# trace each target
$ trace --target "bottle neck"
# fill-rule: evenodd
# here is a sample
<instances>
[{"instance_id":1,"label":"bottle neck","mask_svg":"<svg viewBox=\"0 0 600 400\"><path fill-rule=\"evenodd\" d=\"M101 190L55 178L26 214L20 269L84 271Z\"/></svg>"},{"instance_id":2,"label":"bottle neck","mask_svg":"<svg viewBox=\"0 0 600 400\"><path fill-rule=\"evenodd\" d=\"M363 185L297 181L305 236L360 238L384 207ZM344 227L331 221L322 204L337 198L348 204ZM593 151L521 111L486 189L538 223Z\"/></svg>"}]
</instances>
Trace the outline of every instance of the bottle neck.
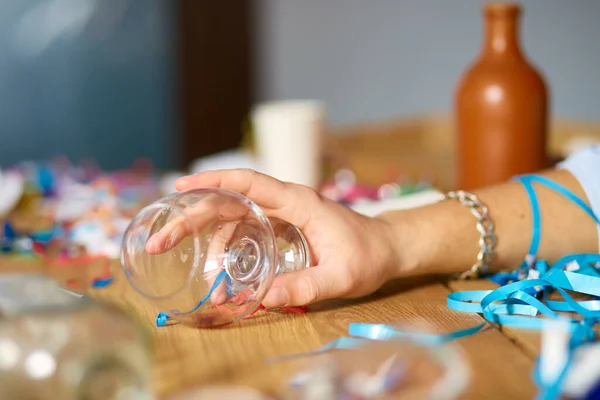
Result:
<instances>
[{"instance_id":1,"label":"bottle neck","mask_svg":"<svg viewBox=\"0 0 600 400\"><path fill-rule=\"evenodd\" d=\"M507 12L489 11L485 13L485 32L483 46L483 56L505 56L522 57L519 34L519 14L517 10L505 11Z\"/></svg>"}]
</instances>

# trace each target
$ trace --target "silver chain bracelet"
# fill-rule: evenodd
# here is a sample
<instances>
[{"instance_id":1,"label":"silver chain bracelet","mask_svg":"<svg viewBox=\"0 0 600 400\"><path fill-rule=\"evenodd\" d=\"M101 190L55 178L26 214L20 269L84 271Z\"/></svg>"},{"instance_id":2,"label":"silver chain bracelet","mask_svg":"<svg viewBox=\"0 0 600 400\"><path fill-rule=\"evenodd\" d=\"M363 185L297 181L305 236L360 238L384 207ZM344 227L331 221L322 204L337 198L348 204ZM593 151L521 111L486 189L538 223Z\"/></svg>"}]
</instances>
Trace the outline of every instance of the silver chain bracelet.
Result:
<instances>
[{"instance_id":1,"label":"silver chain bracelet","mask_svg":"<svg viewBox=\"0 0 600 400\"><path fill-rule=\"evenodd\" d=\"M477 218L476 227L480 235L479 244L480 250L478 254L476 263L468 270L460 274L457 278L462 279L477 278L483 273L487 272L494 256L494 251L497 240L494 229L494 224L489 215L488 208L484 203L480 201L478 197L471 193L463 191L450 191L445 196L446 199L456 199L463 205L469 208L470 212Z\"/></svg>"}]
</instances>

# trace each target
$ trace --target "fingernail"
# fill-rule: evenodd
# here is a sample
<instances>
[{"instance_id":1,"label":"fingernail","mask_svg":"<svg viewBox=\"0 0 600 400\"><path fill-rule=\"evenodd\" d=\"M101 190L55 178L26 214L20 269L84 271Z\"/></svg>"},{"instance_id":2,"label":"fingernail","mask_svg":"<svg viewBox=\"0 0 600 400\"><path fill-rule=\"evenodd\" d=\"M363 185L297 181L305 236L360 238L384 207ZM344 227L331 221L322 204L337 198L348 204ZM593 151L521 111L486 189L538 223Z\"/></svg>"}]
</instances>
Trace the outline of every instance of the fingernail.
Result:
<instances>
[{"instance_id":1,"label":"fingernail","mask_svg":"<svg viewBox=\"0 0 600 400\"><path fill-rule=\"evenodd\" d=\"M189 181L189 176L183 176L185 177L178 178L175 182L176 185L186 185Z\"/></svg>"},{"instance_id":2,"label":"fingernail","mask_svg":"<svg viewBox=\"0 0 600 400\"><path fill-rule=\"evenodd\" d=\"M266 297L264 303L265 307L270 308L282 307L287 305L289 301L288 291L282 287L272 287Z\"/></svg>"},{"instance_id":3,"label":"fingernail","mask_svg":"<svg viewBox=\"0 0 600 400\"><path fill-rule=\"evenodd\" d=\"M146 252L150 253L151 254L156 254L161 252L162 243L162 239L158 233L157 233L150 237L146 243L145 248Z\"/></svg>"}]
</instances>

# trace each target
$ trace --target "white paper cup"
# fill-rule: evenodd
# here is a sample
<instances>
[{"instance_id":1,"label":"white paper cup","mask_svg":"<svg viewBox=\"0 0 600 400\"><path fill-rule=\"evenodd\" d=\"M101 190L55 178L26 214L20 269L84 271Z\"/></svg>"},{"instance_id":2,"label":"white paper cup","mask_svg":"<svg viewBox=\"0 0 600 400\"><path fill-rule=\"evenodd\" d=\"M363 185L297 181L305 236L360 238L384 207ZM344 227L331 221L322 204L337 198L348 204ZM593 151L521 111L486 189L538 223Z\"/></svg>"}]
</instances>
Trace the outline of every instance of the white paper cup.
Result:
<instances>
[{"instance_id":1,"label":"white paper cup","mask_svg":"<svg viewBox=\"0 0 600 400\"><path fill-rule=\"evenodd\" d=\"M260 104L253 109L252 119L255 141L259 164L264 172L282 181L291 182L317 188L321 177L321 134L324 126L325 110L321 102L310 100L292 100Z\"/></svg>"}]
</instances>

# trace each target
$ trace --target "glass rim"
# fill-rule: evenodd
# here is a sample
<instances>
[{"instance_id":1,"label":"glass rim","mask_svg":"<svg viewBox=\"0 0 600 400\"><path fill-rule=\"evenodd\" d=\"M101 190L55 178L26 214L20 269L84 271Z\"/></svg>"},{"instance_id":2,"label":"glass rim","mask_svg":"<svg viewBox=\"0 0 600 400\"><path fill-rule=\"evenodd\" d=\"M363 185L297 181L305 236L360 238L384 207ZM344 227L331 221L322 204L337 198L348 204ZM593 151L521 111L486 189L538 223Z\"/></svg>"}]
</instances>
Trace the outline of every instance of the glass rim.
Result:
<instances>
[{"instance_id":1,"label":"glass rim","mask_svg":"<svg viewBox=\"0 0 600 400\"><path fill-rule=\"evenodd\" d=\"M178 295L190 285L199 268L200 262L200 248L198 234L196 227L192 224L187 214L182 207L164 202L168 198L164 198L156 202L152 203L141 209L128 226L124 233L121 248L121 266L130 285L135 291L147 298L154 300L168 300ZM193 238L193 258L192 265L184 283L178 289L167 295L153 295L140 289L131 278L128 265L132 264L129 260L128 252L125 251L126 247L126 242L128 235L135 225L136 218L144 213L155 209L160 210L169 209L174 211L185 219L191 230Z\"/></svg>"}]
</instances>

